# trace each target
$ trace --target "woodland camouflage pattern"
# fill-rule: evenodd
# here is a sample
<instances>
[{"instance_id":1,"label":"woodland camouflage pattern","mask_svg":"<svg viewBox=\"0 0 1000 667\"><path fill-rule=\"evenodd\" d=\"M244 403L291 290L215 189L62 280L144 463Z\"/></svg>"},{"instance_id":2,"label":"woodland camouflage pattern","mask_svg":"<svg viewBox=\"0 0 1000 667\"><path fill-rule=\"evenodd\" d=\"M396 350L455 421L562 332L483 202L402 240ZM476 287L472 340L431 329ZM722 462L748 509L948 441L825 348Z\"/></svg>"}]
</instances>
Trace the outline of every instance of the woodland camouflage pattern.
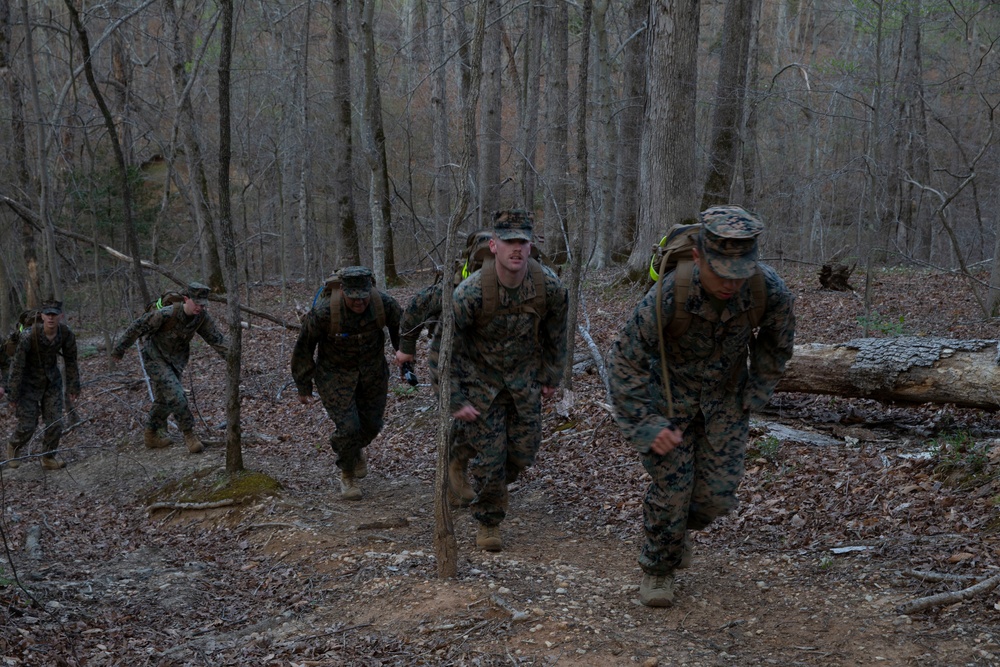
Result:
<instances>
[{"instance_id":1,"label":"woodland camouflage pattern","mask_svg":"<svg viewBox=\"0 0 1000 667\"><path fill-rule=\"evenodd\" d=\"M127 349L139 338L143 338L141 349L143 362L151 384L154 401L147 418L147 428L157 431L166 429L168 416L173 413L181 431L187 433L194 429L194 420L182 385L182 374L188 362L190 353L190 342L196 333L223 357L227 354L228 348L223 334L219 332L207 310L203 310L200 315L189 316L184 312L182 303L177 303L142 315L129 326L112 352L113 358L122 359Z\"/></svg>"},{"instance_id":2,"label":"woodland camouflage pattern","mask_svg":"<svg viewBox=\"0 0 1000 667\"><path fill-rule=\"evenodd\" d=\"M381 431L387 398L389 372L384 352L385 338L383 329L377 327L375 308L370 303L364 313L358 315L341 303L340 333L332 338L329 334L330 318L330 301L325 300L315 306L307 315L293 351L291 366L293 377L300 396L311 396L314 383L330 419L335 423L336 429L330 440L331 447L338 456L337 463L341 470L354 471L362 448L367 446ZM399 348L400 305L382 290L376 290L384 305L385 321L394 350Z\"/></svg>"},{"instance_id":3,"label":"woodland camouflage pattern","mask_svg":"<svg viewBox=\"0 0 1000 667\"><path fill-rule=\"evenodd\" d=\"M758 254L757 239L764 229L763 224L757 217L738 206L725 205L711 207L700 213L699 217L702 224L701 245L712 270L721 277L729 279L745 279L753 275L756 270Z\"/></svg>"},{"instance_id":4,"label":"woodland camouflage pattern","mask_svg":"<svg viewBox=\"0 0 1000 667\"><path fill-rule=\"evenodd\" d=\"M50 341L43 332L41 323L25 330L20 336L11 364L8 390L10 402L17 404L16 411L18 422L9 444L17 450L29 441L36 428L40 412L46 427L43 438L43 452L50 452L57 449L62 433L63 401L63 379L58 364L59 355L63 355L66 371L66 393L74 396L80 393L80 382L75 335L66 324L60 323L54 340Z\"/></svg>"},{"instance_id":5,"label":"woodland camouflage pattern","mask_svg":"<svg viewBox=\"0 0 1000 667\"><path fill-rule=\"evenodd\" d=\"M440 349L440 318L442 310L442 283L438 282L422 289L413 297L403 312L400 324L400 351L409 355L415 355L417 342L425 326L431 337L428 356L428 364L435 393L437 392L438 378L438 361Z\"/></svg>"},{"instance_id":6,"label":"woodland camouflage pattern","mask_svg":"<svg viewBox=\"0 0 1000 667\"><path fill-rule=\"evenodd\" d=\"M672 573L679 563L685 529L701 529L736 506L735 492L743 473L750 412L766 405L792 354L794 334L793 296L772 268L758 263L768 293L766 310L756 337L752 333L747 315L753 303L749 283L717 310L702 289L697 262L685 309L692 313L690 328L676 340L665 340L675 416L672 424L683 431L683 440L678 447L663 457L650 451L651 444L662 429L671 426L663 390L655 305L657 290L655 284L640 302L609 353L608 368L616 421L641 455L643 465L652 478L644 500L644 524L646 539L639 562L646 574L661 575ZM665 328L675 311L673 273L663 276L662 307Z\"/></svg>"},{"instance_id":7,"label":"woodland camouflage pattern","mask_svg":"<svg viewBox=\"0 0 1000 667\"><path fill-rule=\"evenodd\" d=\"M481 271L477 271L459 285L454 292L455 342L451 373L451 412L470 404L481 412L477 420L463 424L475 452L469 467L477 495L471 506L472 516L483 525L496 526L505 518L508 498L507 487L525 467L532 465L541 441L541 386L559 386L567 354L566 341L567 292L553 271L544 266L545 285L535 285L529 269L521 286L513 293L500 286L497 313L485 327L477 327L476 316L483 306ZM504 312L513 306L531 302L539 288L545 290L546 308L540 323L534 314Z\"/></svg>"}]
</instances>

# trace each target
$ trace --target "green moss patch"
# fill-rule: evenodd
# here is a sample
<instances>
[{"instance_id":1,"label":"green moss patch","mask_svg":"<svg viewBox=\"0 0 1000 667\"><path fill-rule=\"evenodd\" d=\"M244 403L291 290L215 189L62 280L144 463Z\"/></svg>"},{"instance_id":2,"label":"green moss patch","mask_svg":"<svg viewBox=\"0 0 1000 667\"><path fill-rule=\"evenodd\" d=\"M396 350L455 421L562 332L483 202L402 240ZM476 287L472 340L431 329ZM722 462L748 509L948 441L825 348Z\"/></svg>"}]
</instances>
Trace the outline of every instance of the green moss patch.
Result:
<instances>
[{"instance_id":1,"label":"green moss patch","mask_svg":"<svg viewBox=\"0 0 1000 667\"><path fill-rule=\"evenodd\" d=\"M168 481L147 492L143 499L146 504L162 502L207 503L231 499L237 503L277 494L283 489L278 481L264 473L246 470L231 474L222 470L206 468L194 471L179 479Z\"/></svg>"}]
</instances>

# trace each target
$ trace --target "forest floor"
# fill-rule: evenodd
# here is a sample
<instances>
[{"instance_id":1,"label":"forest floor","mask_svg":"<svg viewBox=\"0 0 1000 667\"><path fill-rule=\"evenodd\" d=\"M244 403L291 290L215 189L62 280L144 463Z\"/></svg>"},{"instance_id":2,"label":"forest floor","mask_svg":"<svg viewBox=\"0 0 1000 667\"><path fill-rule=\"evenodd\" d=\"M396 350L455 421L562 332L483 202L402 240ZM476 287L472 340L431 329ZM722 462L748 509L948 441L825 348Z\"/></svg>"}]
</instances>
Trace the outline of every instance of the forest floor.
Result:
<instances>
[{"instance_id":1,"label":"forest floor","mask_svg":"<svg viewBox=\"0 0 1000 667\"><path fill-rule=\"evenodd\" d=\"M514 487L500 554L475 550L475 524L465 509L453 514L460 559L456 578L438 579L433 545L436 408L430 389L392 382L384 432L370 447L370 469L360 502L342 501L327 440L332 426L319 404L299 405L287 366L296 334L264 323L244 332L242 403L244 466L277 479L281 490L213 510L150 509L151 502L189 500L193 490L225 485L223 361L203 343L196 344L186 376L208 448L190 456L174 430L175 446L160 451L142 448L141 434L148 398L135 350L111 371L88 322L70 318L84 353L80 420L63 438L67 468L47 473L34 461L0 471L4 557L0 562L0 659L3 665L692 665L1000 665L1000 605L996 591L905 616L897 606L931 594L961 589L1000 571L1000 487L1000 419L996 414L937 405L901 406L824 396L780 394L755 418L738 510L695 536L694 567L679 573L676 606L653 610L637 603L644 471L608 414L603 386L593 371L576 376L577 401L568 420L545 404L544 443L537 462ZM995 324L981 318L964 280L915 270L878 273L868 325L879 335L936 335L957 338L996 338ZM798 342L836 343L862 336L860 296L818 289L814 267L778 267L797 296ZM604 353L643 290L617 286L610 272L590 281L585 291L591 334ZM253 306L290 317L294 304L280 305L276 288L253 291ZM954 576L936 584L912 576L913 570ZM13 415L2 412L0 435L14 428ZM415 289L392 290L403 305ZM302 286L300 300L307 304L312 290Z\"/></svg>"}]
</instances>

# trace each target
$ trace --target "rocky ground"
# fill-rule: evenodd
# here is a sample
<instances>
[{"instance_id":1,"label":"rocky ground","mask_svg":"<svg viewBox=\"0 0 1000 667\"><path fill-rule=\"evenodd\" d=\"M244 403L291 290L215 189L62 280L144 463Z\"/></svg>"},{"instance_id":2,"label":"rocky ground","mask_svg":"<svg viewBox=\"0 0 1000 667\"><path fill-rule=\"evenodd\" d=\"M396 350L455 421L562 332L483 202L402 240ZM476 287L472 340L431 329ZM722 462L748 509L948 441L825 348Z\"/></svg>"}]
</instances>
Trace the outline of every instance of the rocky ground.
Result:
<instances>
[{"instance_id":1,"label":"rocky ground","mask_svg":"<svg viewBox=\"0 0 1000 667\"><path fill-rule=\"evenodd\" d=\"M460 559L456 578L438 579L433 547L436 408L428 388L393 384L384 433L373 444L361 502L341 501L326 439L331 427L320 406L297 403L286 365L295 334L265 325L246 330L242 404L245 466L278 480L281 490L212 509L151 509L151 503L184 501L224 483L222 362L207 346L197 345L188 376L208 449L189 456L181 443L155 452L141 447L141 426L148 399L134 351L114 372L96 352L85 358L81 421L65 437L67 469L46 473L34 462L0 473L4 558L0 563L0 659L6 665L989 665L1000 664L999 602L995 591L904 615L899 606L930 594L960 590L999 572L996 471L1000 422L994 414L937 406L905 407L819 396L781 394L756 418L739 510L696 536L694 566L679 576L676 607L648 610L636 602L644 472L608 415L602 384L592 371L577 376L577 402L567 420L546 404L545 442L537 464L514 487L503 552L491 555L474 549L474 523L464 509L453 514ZM979 316L967 285L958 278L911 272L879 273L869 330L876 333L995 338L994 324ZM817 289L813 268L788 266L781 268L798 297L799 342L838 342L862 336L860 297ZM642 290L617 287L612 274L590 281L585 294L592 335L604 352ZM255 306L289 314L295 306L262 289ZM86 321L69 320L89 346L96 340ZM1 430L10 431L14 418L4 415ZM404 303L413 289L393 291ZM947 576L930 582L918 572Z\"/></svg>"}]
</instances>

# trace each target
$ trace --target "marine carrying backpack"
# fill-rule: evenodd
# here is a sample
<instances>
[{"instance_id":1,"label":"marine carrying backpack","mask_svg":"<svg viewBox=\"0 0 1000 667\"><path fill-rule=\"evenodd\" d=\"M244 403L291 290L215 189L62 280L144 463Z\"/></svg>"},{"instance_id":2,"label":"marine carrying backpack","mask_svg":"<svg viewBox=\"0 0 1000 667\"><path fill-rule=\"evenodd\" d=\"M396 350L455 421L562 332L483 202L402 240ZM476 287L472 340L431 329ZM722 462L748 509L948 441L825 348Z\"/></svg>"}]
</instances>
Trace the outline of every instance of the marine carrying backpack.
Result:
<instances>
[{"instance_id":1,"label":"marine carrying backpack","mask_svg":"<svg viewBox=\"0 0 1000 667\"><path fill-rule=\"evenodd\" d=\"M678 338L688 330L691 322L691 314L685 307L692 283L694 262L692 250L696 247L701 225L697 222L675 224L655 247L650 263L649 276L656 284L656 315L664 393L668 406L668 418L673 420L674 414L666 357L665 334L674 339ZM749 279L753 305L747 315L751 328L758 328L766 307L767 293L763 276L758 269ZM674 276L674 316L666 330L663 325L662 302L662 289L663 277L672 272Z\"/></svg>"},{"instance_id":2,"label":"marine carrying backpack","mask_svg":"<svg viewBox=\"0 0 1000 667\"><path fill-rule=\"evenodd\" d=\"M671 272L674 272L674 300L675 306L673 319L666 330L670 337L676 339L685 333L690 326L691 315L683 306L686 302L691 288L694 264L692 249L696 246L701 223L683 223L674 225L655 247L650 263L649 276L657 285L657 309L661 308L661 278ZM753 307L747 314L751 327L756 328L762 319L765 311L767 294L763 276L758 269L749 279L753 300Z\"/></svg>"},{"instance_id":3,"label":"marine carrying backpack","mask_svg":"<svg viewBox=\"0 0 1000 667\"><path fill-rule=\"evenodd\" d=\"M326 280L323 286L314 298L313 309L319 299L329 299L330 305L330 320L328 336L335 337L341 334L341 307L343 296L339 272L334 272ZM375 322L376 330L381 330L386 324L384 305L380 294L375 285L373 277L370 293L370 303L374 309L376 318Z\"/></svg>"}]
</instances>

